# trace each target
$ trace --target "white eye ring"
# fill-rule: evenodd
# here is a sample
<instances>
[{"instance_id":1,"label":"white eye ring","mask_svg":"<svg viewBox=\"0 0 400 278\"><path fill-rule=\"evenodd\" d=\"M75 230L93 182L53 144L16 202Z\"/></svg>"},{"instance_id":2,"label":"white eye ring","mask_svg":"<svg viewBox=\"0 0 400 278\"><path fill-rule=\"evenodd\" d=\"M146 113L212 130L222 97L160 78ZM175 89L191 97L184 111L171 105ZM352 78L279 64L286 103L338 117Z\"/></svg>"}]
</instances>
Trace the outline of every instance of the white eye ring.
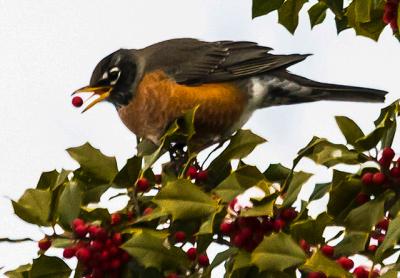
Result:
<instances>
[{"instance_id":1,"label":"white eye ring","mask_svg":"<svg viewBox=\"0 0 400 278\"><path fill-rule=\"evenodd\" d=\"M109 72L111 73L116 72L120 72L120 69L118 67L114 67L110 69Z\"/></svg>"},{"instance_id":2,"label":"white eye ring","mask_svg":"<svg viewBox=\"0 0 400 278\"><path fill-rule=\"evenodd\" d=\"M110 84L113 85L115 85L119 78L121 74L121 72L119 68L118 67L114 67L112 68L108 71L108 76L112 75L113 73L117 73L116 78L115 76L113 80L111 80Z\"/></svg>"}]
</instances>

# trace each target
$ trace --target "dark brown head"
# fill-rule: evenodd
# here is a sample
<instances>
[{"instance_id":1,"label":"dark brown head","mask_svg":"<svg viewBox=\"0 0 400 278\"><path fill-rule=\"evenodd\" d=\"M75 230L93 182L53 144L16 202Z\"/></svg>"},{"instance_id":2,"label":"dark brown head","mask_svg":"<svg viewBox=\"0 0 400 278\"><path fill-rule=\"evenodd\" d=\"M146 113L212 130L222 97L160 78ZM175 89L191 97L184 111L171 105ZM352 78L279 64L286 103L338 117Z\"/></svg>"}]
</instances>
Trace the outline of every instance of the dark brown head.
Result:
<instances>
[{"instance_id":1,"label":"dark brown head","mask_svg":"<svg viewBox=\"0 0 400 278\"><path fill-rule=\"evenodd\" d=\"M104 58L98 63L93 72L91 77L89 86L86 86L75 91L74 94L80 92L92 92L99 97L88 105L82 112L86 111L99 102L105 100L111 102L118 108L122 106L127 105L132 98L134 93L134 87L137 76L137 63L136 58L132 51L133 50L121 49Z\"/></svg>"}]
</instances>

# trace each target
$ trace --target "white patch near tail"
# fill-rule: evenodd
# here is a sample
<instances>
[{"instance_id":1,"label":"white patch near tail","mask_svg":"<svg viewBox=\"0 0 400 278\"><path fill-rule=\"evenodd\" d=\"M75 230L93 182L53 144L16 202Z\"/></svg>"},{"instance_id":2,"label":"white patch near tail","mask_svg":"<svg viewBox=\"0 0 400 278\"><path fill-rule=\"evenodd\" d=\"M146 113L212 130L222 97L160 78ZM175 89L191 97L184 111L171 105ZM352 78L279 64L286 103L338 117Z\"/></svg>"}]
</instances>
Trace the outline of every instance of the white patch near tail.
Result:
<instances>
[{"instance_id":1,"label":"white patch near tail","mask_svg":"<svg viewBox=\"0 0 400 278\"><path fill-rule=\"evenodd\" d=\"M251 78L247 89L249 96L248 104L239 120L231 130L233 132L242 127L248 120L251 116L254 111L260 108L265 107L281 104L287 103L289 98L291 94L299 96L306 96L313 92L311 88L304 86L292 81L272 76L264 76L258 77ZM265 102L268 97L269 92L275 88L279 88L284 91L288 92L285 96L279 97L271 97L271 103L266 104Z\"/></svg>"}]
</instances>

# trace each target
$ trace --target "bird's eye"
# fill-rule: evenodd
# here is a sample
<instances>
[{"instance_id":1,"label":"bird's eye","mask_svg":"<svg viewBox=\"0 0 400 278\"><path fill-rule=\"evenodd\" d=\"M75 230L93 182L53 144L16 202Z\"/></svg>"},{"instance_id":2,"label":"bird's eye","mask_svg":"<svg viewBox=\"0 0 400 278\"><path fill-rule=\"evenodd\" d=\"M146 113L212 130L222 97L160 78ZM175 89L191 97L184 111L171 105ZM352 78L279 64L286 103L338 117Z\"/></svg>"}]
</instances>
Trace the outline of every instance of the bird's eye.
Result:
<instances>
[{"instance_id":1,"label":"bird's eye","mask_svg":"<svg viewBox=\"0 0 400 278\"><path fill-rule=\"evenodd\" d=\"M108 72L108 79L114 83L117 81L120 76L121 72L119 68L118 67L115 67L111 68Z\"/></svg>"}]
</instances>

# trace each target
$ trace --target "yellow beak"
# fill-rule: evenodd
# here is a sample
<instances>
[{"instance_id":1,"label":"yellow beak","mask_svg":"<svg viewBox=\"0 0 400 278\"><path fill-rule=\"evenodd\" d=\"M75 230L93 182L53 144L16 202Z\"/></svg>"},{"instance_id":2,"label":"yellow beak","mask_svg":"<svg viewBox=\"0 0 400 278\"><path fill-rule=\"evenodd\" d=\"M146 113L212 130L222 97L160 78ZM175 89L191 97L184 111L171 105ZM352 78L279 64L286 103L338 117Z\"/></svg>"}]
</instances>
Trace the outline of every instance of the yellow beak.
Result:
<instances>
[{"instance_id":1,"label":"yellow beak","mask_svg":"<svg viewBox=\"0 0 400 278\"><path fill-rule=\"evenodd\" d=\"M92 92L93 94L86 100L88 100L93 97L93 96L98 95L99 97L90 103L82 112L83 113L90 109L91 108L98 103L108 98L112 89L112 86L86 86L79 89L72 93L72 95L76 94L77 93L88 93Z\"/></svg>"}]
</instances>

